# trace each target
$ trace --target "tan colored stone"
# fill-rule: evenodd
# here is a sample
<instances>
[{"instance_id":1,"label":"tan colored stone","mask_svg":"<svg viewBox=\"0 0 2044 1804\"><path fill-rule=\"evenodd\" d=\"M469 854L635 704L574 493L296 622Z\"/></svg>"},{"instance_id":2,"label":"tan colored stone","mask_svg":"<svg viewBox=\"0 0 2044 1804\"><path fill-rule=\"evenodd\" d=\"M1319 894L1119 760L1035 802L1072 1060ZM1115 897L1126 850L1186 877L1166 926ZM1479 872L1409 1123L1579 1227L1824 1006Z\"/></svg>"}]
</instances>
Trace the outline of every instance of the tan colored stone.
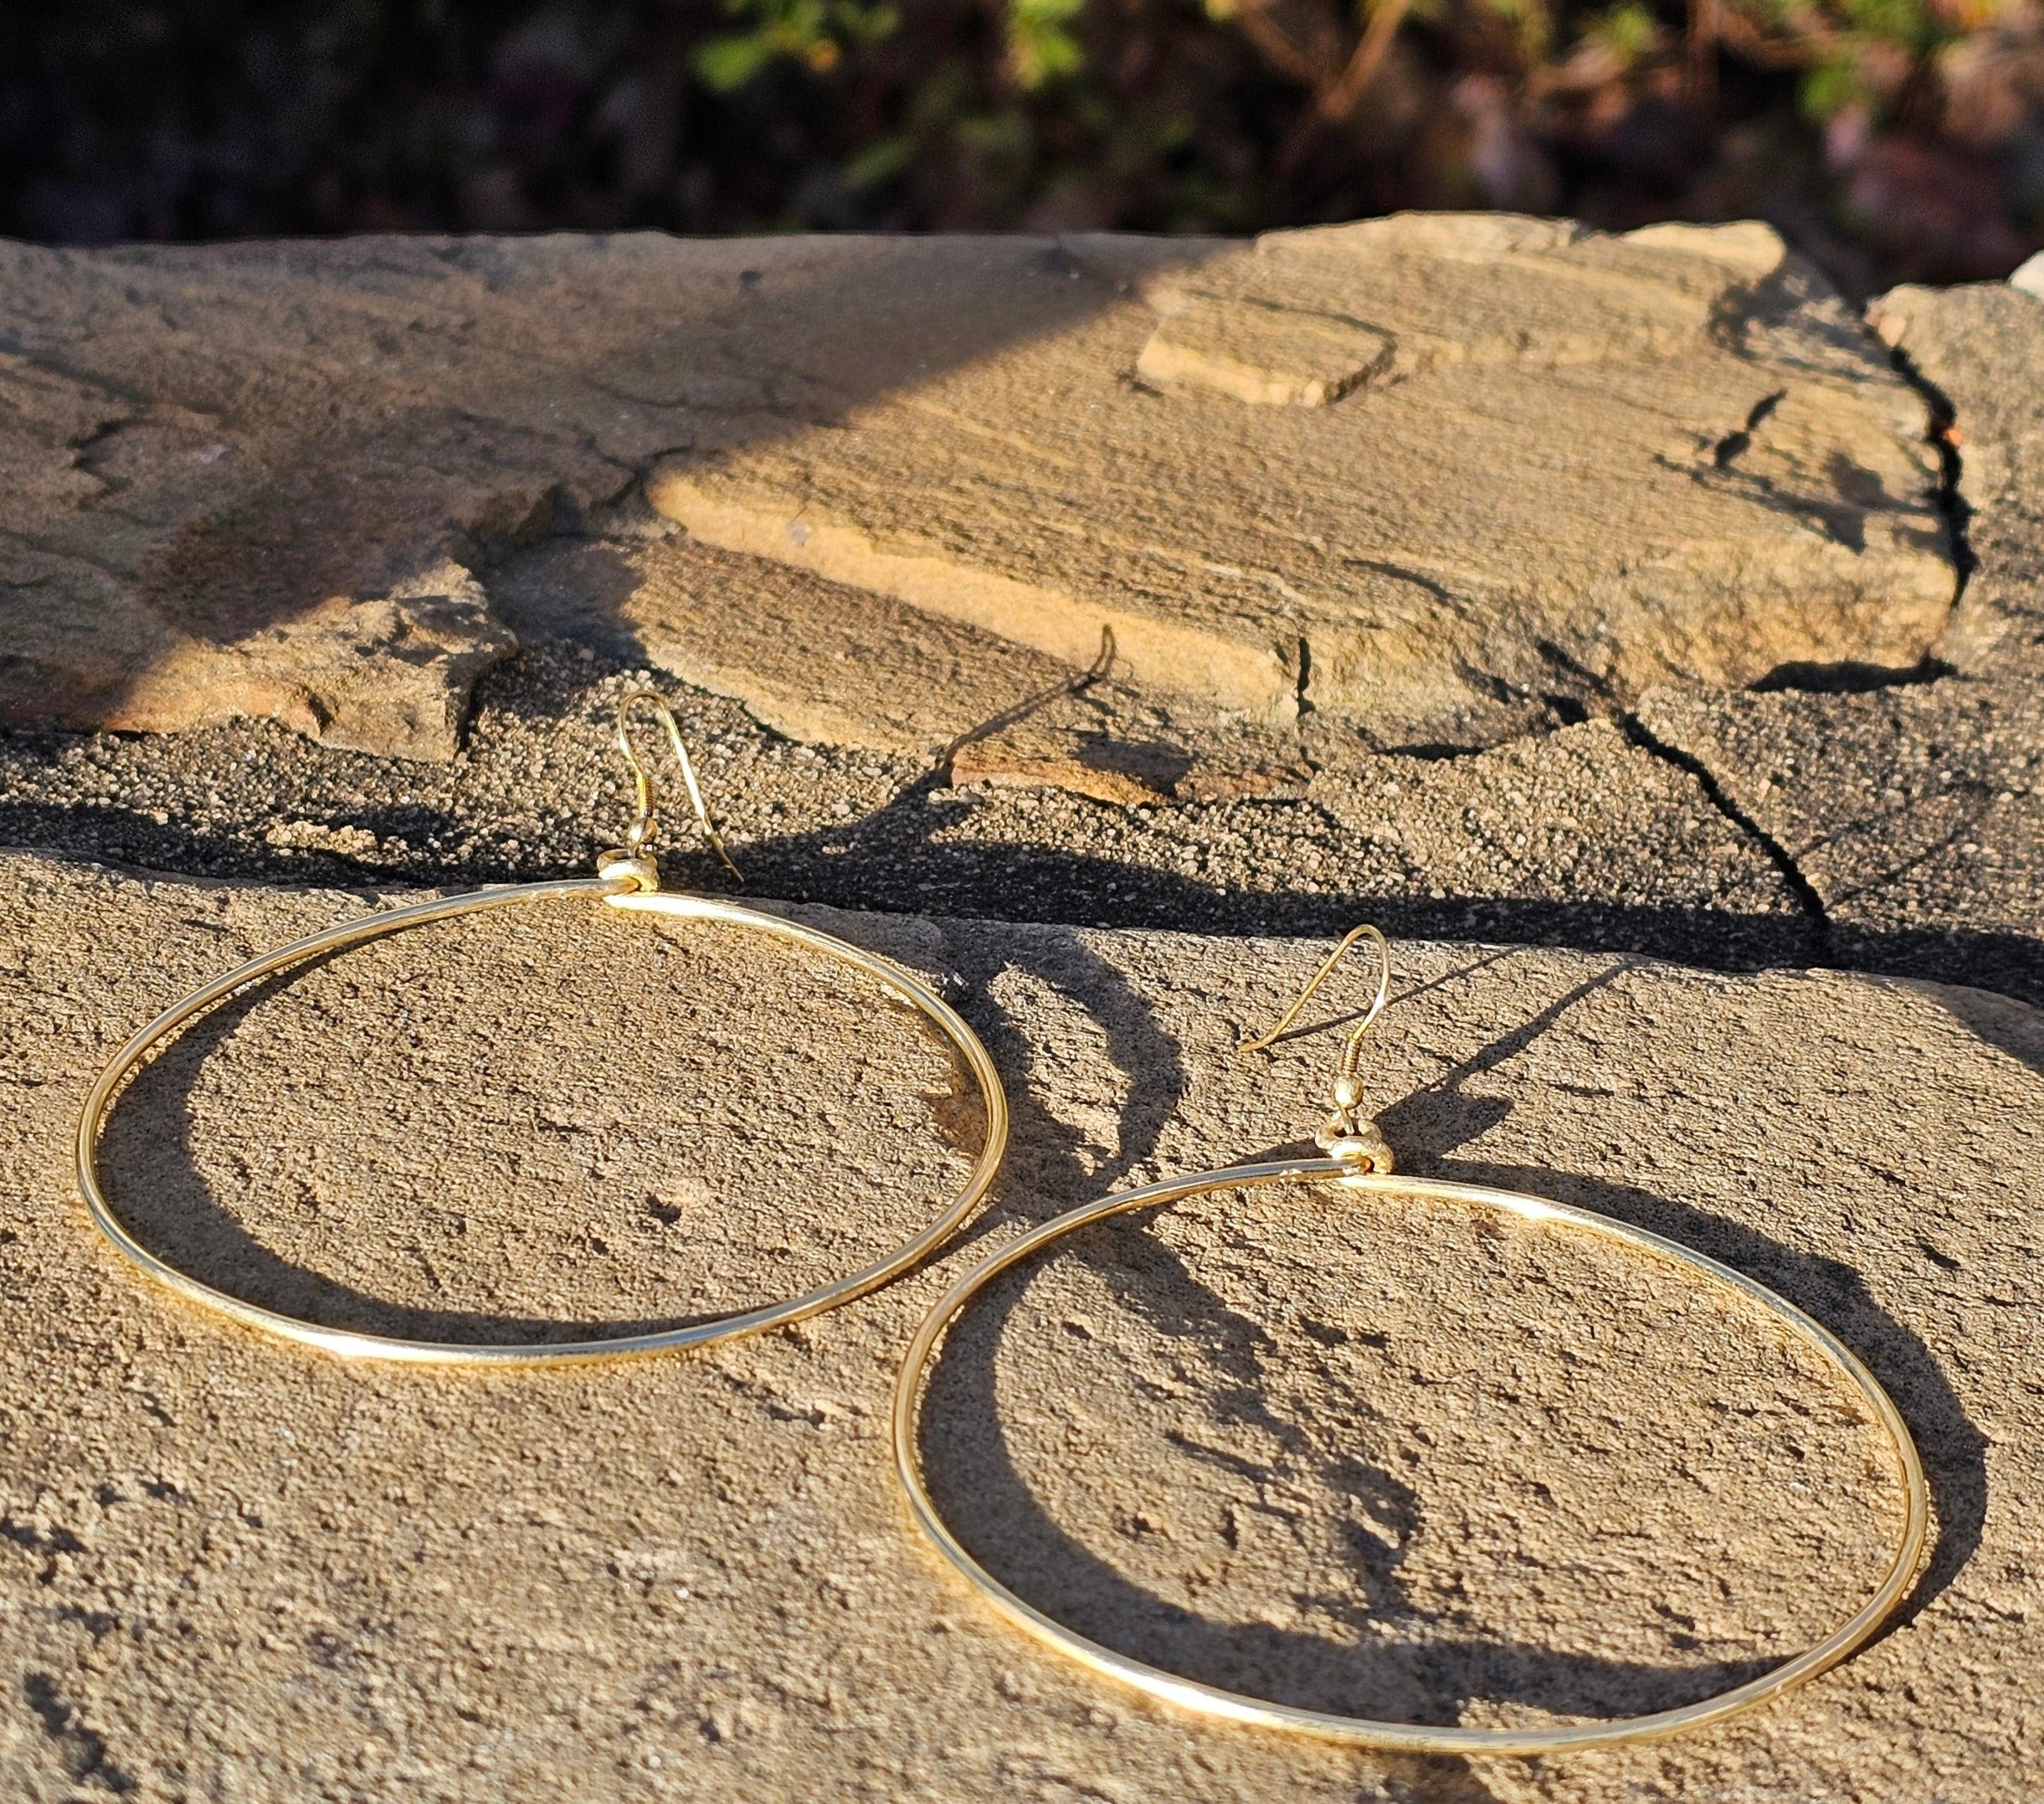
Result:
<instances>
[{"instance_id":1,"label":"tan colored stone","mask_svg":"<svg viewBox=\"0 0 2044 1804\"><path fill-rule=\"evenodd\" d=\"M223 711L270 716L307 735L343 748L416 759L444 758L458 742L475 677L516 648L516 640L490 614L474 578L455 568L449 595L398 594L361 602L338 597L316 604L297 618L223 648L182 640L157 655L145 671L131 674L119 702L95 709L90 692L65 724L122 730L172 731L217 718Z\"/></svg>"},{"instance_id":2,"label":"tan colored stone","mask_svg":"<svg viewBox=\"0 0 2044 1804\"><path fill-rule=\"evenodd\" d=\"M1199 383L1251 404L1328 405L1394 367L1398 343L1388 333L1334 316L1286 307L1240 303L1198 290L1163 287L1151 297L1163 319L1138 357L1137 373L1154 382Z\"/></svg>"},{"instance_id":3,"label":"tan colored stone","mask_svg":"<svg viewBox=\"0 0 2044 1804\"><path fill-rule=\"evenodd\" d=\"M1141 805L1174 799L1189 763L1179 748L1163 743L1117 743L1104 736L1073 735L1070 740L1028 746L1004 740L970 744L953 755L948 768L953 784L1061 789L1115 804Z\"/></svg>"},{"instance_id":4,"label":"tan colored stone","mask_svg":"<svg viewBox=\"0 0 2044 1804\"><path fill-rule=\"evenodd\" d=\"M1708 230L1663 225L1629 234L1630 245L1663 252L1665 266L1642 268L1646 282L1599 281L1596 262L1533 264L1545 280L1501 296L1497 273L1519 260L1553 259L1579 246L1585 234L1569 223L1502 216L1414 215L1317 233L1267 234L1249 255L1236 254L1184 273L1165 272L1145 284L1146 296L1163 318L1138 362L1138 372L1160 380L1193 380L1251 403L1329 405L1364 383L1401 382L1453 363L1543 367L1602 365L1625 357L1678 357L1691 352L1712 326L1708 287L1681 282L1679 259L1700 253L1725 272L1756 283L1779 274L1784 248L1770 229L1753 223ZM1373 317L1397 322L1394 332L1352 316L1359 306Z\"/></svg>"},{"instance_id":5,"label":"tan colored stone","mask_svg":"<svg viewBox=\"0 0 2044 1804\"><path fill-rule=\"evenodd\" d=\"M1233 1049L1311 970L1319 944L814 915L955 986L1008 1072L1018 1134L993 1211L934 1267L792 1332L685 1358L517 1376L339 1365L227 1329L152 1289L98 1246L69 1191L69 1125L97 1061L152 1009L229 959L353 912L349 897L135 880L13 855L0 861L0 1028L14 1103L0 1125L8 1433L0 1460L0 1782L11 1796L491 1800L839 1796L1751 1801L1851 1796L2024 1804L2044 1786L2035 1491L2044 1479L2044 1416L2031 1376L2044 1035L2034 1010L1975 993L1815 973L1729 978L1605 956L1405 944L1365 1077L1410 1169L1538 1190L1646 1224L1773 1283L1839 1333L1887 1381L1922 1442L1937 1492L1939 1550L1904 1627L1792 1698L1718 1729L1632 1752L1530 1764L1399 1761L1194 1722L1071 1669L990 1620L916 1540L891 1487L883 1424L895 1358L919 1313L980 1247L1102 1187L1294 1141L1317 1118L1336 1038L1322 1030L1247 1063ZM1221 1199L1076 1241L970 1318L941 1362L928 1411L945 1506L1006 1580L1131 1650L1268 1694L1484 1721L1688 1697L1815 1632L1872 1573L1894 1507L1867 1422L1763 1320L1570 1236L1406 1207L1277 1194ZM908 1224L957 1174L974 1132L937 1050L859 988L717 933L653 931L576 905L393 939L236 1002L153 1065L116 1108L108 1174L145 1231L218 1280L350 1319L475 1333L722 1306L839 1271ZM1309 1025L1355 1008L1368 974L1345 973Z\"/></svg>"},{"instance_id":6,"label":"tan colored stone","mask_svg":"<svg viewBox=\"0 0 2044 1804\"><path fill-rule=\"evenodd\" d=\"M1785 663L1915 664L1944 623L1953 589L1922 405L1833 298L1764 228L1661 228L1613 239L1547 222L1449 215L1270 235L1251 248L1199 247L1163 268L1109 240L1071 240L1074 265L1144 294L801 430L668 459L648 484L653 504L703 539L886 594L1080 664L1107 624L1138 684L1286 723L1302 700L1386 743L1492 742L1543 717L1548 694L1607 708L1656 681L1746 683Z\"/></svg>"},{"instance_id":7,"label":"tan colored stone","mask_svg":"<svg viewBox=\"0 0 2044 1804\"><path fill-rule=\"evenodd\" d=\"M494 605L519 633L583 639L740 702L763 723L795 740L924 756L951 782L1058 788L1123 805L1302 791L1307 774L1293 743L1174 699L1168 708L1112 676L1122 660L1110 634L1096 641L1090 665L1081 670L980 630L931 615L871 591L828 582L775 561L718 550L680 534L649 541L553 539L506 562L490 578Z\"/></svg>"},{"instance_id":8,"label":"tan colored stone","mask_svg":"<svg viewBox=\"0 0 2044 1804\"><path fill-rule=\"evenodd\" d=\"M1955 453L1969 549L1976 563L1948 628L1935 648L1940 656L1967 671L1988 672L2005 660L2026 671L2036 665L2036 646L2044 640L2044 300L2004 284L1980 284L1941 290L1905 285L1880 297L1869 307L1869 319L1883 340L1898 348L1956 413Z\"/></svg>"},{"instance_id":9,"label":"tan colored stone","mask_svg":"<svg viewBox=\"0 0 2044 1804\"><path fill-rule=\"evenodd\" d=\"M948 749L944 763L953 784L1061 789L1121 805L1225 800L1234 797L1304 794L1310 773L1290 744L1276 736L1217 722L1198 707L1167 710L1104 672L1117 660L1111 642L1093 669L995 717Z\"/></svg>"},{"instance_id":10,"label":"tan colored stone","mask_svg":"<svg viewBox=\"0 0 2044 1804\"><path fill-rule=\"evenodd\" d=\"M156 730L269 715L344 746L413 758L449 756L475 674L511 647L510 635L473 600L477 580L508 548L622 500L660 453L777 434L1090 311L1112 291L1050 262L1049 244L834 239L690 244L654 236L506 240L358 239L342 243L62 252L17 244L0 249L0 285L8 296L0 382L0 719Z\"/></svg>"},{"instance_id":11,"label":"tan colored stone","mask_svg":"<svg viewBox=\"0 0 2044 1804\"><path fill-rule=\"evenodd\" d=\"M0 718L156 729L268 714L346 746L417 758L449 755L473 676L510 645L501 624L467 604L506 553L557 526L614 525L650 470L651 499L703 540L889 599L897 651L928 630L934 650L899 659L910 722L970 712L942 688L948 639L899 603L1082 670L1109 626L1138 686L1287 727L1302 702L1384 744L1491 742L1544 718L1549 694L1601 710L1656 681L1742 682L1785 662L1913 663L1939 628L1951 588L1918 403L1811 276L1763 228L1660 229L1614 239L1538 221L1477 216L1383 221L1259 241L797 239L706 244L650 236L0 253L9 307L0 372ZM809 732L895 743L882 693L828 702L753 630L743 658L696 643L675 660L756 691ZM844 591L793 586L775 602L826 621ZM978 649L957 665L961 691L1000 654ZM625 589L605 628L629 633Z\"/></svg>"},{"instance_id":12,"label":"tan colored stone","mask_svg":"<svg viewBox=\"0 0 2044 1804\"><path fill-rule=\"evenodd\" d=\"M679 536L639 544L578 539L552 541L509 563L491 578L494 602L516 630L590 639L704 689L741 701L761 722L798 741L933 755L953 740L1035 696L1076 680L1078 671L1010 641L924 614L885 596L821 579L781 563L722 551Z\"/></svg>"},{"instance_id":13,"label":"tan colored stone","mask_svg":"<svg viewBox=\"0 0 2044 1804\"><path fill-rule=\"evenodd\" d=\"M1198 758L1174 740L1121 738L1110 732L1080 730L1061 732L1048 729L1024 735L1004 735L966 745L949 758L948 768L953 784L1062 789L1112 804L1136 807L1163 801L1220 801L1245 797L1302 794L1309 776L1305 767L1274 759L1256 763Z\"/></svg>"}]
</instances>

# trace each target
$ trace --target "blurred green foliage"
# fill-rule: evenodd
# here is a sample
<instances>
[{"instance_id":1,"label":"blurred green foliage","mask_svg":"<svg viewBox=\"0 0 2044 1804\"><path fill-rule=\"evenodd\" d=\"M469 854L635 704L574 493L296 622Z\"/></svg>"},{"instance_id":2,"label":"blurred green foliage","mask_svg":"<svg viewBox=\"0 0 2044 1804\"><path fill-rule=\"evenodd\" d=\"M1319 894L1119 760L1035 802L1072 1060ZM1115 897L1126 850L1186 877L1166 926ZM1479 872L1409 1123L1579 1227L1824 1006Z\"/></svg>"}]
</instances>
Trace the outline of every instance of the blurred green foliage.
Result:
<instances>
[{"instance_id":1,"label":"blurred green foliage","mask_svg":"<svg viewBox=\"0 0 2044 1804\"><path fill-rule=\"evenodd\" d=\"M1419 207L1491 206L1570 213L1617 228L1662 218L1769 217L1851 288L2000 274L2044 240L2044 0L41 0L0 13L0 229L64 242L353 230L656 227L682 230L1117 228L1158 231L1239 231Z\"/></svg>"},{"instance_id":2,"label":"blurred green foliage","mask_svg":"<svg viewBox=\"0 0 2044 1804\"><path fill-rule=\"evenodd\" d=\"M737 22L736 28L708 36L694 52L692 64L696 75L715 92L729 92L752 80L777 58L787 57L818 73L835 68L846 48L884 39L898 28L899 15L891 4L860 5L858 0L727 0L724 11Z\"/></svg>"}]
</instances>

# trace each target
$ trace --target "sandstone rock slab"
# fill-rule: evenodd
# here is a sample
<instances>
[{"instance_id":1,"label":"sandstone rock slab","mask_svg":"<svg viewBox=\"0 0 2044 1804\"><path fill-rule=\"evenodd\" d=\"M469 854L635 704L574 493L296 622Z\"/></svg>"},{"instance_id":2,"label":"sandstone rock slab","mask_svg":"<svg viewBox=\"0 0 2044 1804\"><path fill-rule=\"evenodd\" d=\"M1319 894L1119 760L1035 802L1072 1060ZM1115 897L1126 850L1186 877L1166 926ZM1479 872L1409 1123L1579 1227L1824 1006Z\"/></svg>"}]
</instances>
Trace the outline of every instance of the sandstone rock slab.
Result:
<instances>
[{"instance_id":1,"label":"sandstone rock slab","mask_svg":"<svg viewBox=\"0 0 2044 1804\"><path fill-rule=\"evenodd\" d=\"M344 1367L265 1344L155 1293L98 1247L69 1191L69 1122L99 1057L152 1007L231 958L353 912L347 897L128 878L14 855L0 861L0 1021L15 1103L1 1133L9 1362L0 1559L1 1770L12 1796L293 1799L891 1796L1569 1801L1798 1796L2026 1800L2044 1780L2034 1494L2044 1447L2030 1346L2044 1032L2032 1010L1976 993L1819 974L1733 979L1608 957L1405 943L1367 1079L1410 1169L1543 1190L1644 1223L1749 1270L1813 1311L1871 1361L1920 1437L1937 1491L1937 1550L1904 1626L1815 1685L1744 1722L1641 1752L1532 1765L1399 1762L1196 1724L1083 1678L986 1619L917 1544L889 1488L882 1421L894 1359L914 1319L973 1247L1111 1184L1293 1141L1312 1121L1358 971L1267 1064L1233 1053L1312 968L1319 944L818 915L951 985L988 1036L1018 1106L1014 1159L991 1213L933 1269L789 1333L691 1358L516 1377ZM1807 1633L1874 1558L1892 1508L1860 1421L1754 1318L1713 1310L1655 1266L1610 1262L1566 1239L1402 1208L1365 1223L1320 1196L1276 1196L1127 1224L1027 1275L948 1350L930 1402L947 1508L1009 1581L1200 1676L1286 1692L1347 1690L1450 1717L1617 1708L1693 1691ZM150 1070L116 1113L109 1174L141 1221L225 1282L339 1313L478 1328L706 1308L855 1257L943 1184L973 1140L940 1057L904 1020L732 939L637 933L578 910L388 943L236 1004Z\"/></svg>"},{"instance_id":2,"label":"sandstone rock slab","mask_svg":"<svg viewBox=\"0 0 2044 1804\"><path fill-rule=\"evenodd\" d=\"M1897 347L1944 397L1956 418L1954 440L1967 541L1974 564L1950 624L1936 647L1940 655L1967 670L1985 672L2005 661L2032 672L2044 659L2044 300L2005 285L1981 284L1942 290L1903 286L1876 300L1868 315L1882 338Z\"/></svg>"},{"instance_id":3,"label":"sandstone rock slab","mask_svg":"<svg viewBox=\"0 0 2044 1804\"><path fill-rule=\"evenodd\" d=\"M677 535L642 542L575 537L551 540L506 563L491 580L496 606L516 630L568 638L640 659L699 688L737 699L762 723L797 742L933 756L952 741L1031 697L1075 681L1080 672L1012 641L924 614L891 599L767 560L732 554Z\"/></svg>"},{"instance_id":4,"label":"sandstone rock slab","mask_svg":"<svg viewBox=\"0 0 2044 1804\"><path fill-rule=\"evenodd\" d=\"M343 244L69 251L0 247L0 719L160 731L247 715L279 718L344 747L413 758L448 757L475 674L509 649L511 636L478 601L477 576L508 548L620 501L660 454L834 416L849 403L1064 322L1089 304L1037 240L993 254L973 244L835 240L687 244L648 236L511 240L356 239Z\"/></svg>"},{"instance_id":5,"label":"sandstone rock slab","mask_svg":"<svg viewBox=\"0 0 2044 1804\"><path fill-rule=\"evenodd\" d=\"M1600 707L1654 681L1743 681L1785 661L1912 663L1939 627L1949 585L1918 404L1811 277L1758 227L1600 236L1539 222L1476 218L1387 221L1231 246L1210 241L485 239L67 252L8 247L0 434L0 716L152 730L268 715L346 747L421 758L448 756L473 677L511 644L476 588L506 551L549 531L609 521L650 470L655 502L705 539L893 598L1083 670L1110 625L1140 685L1286 724L1303 702L1376 738L1487 743L1540 716L1547 695ZM751 664L769 696L790 686L757 635Z\"/></svg>"},{"instance_id":6,"label":"sandstone rock slab","mask_svg":"<svg viewBox=\"0 0 2044 1804\"><path fill-rule=\"evenodd\" d=\"M793 741L915 757L927 776L953 783L1058 788L1104 801L1132 804L1301 791L1307 774L1296 735L1274 733L1179 696L1145 691L1130 682L1112 631L1103 631L1083 669L1034 651L1010 639L767 558L722 551L670 529L635 537L581 536L550 539L506 560L490 576L493 606L516 631L538 638L564 638L650 664L693 686L741 702L753 718Z\"/></svg>"},{"instance_id":7,"label":"sandstone rock slab","mask_svg":"<svg viewBox=\"0 0 2044 1804\"><path fill-rule=\"evenodd\" d=\"M655 469L647 496L699 538L886 594L1082 666L1108 624L1137 681L1282 724L1307 706L1386 745L1492 743L1551 716L1552 700L1605 712L1656 681L1746 682L1795 663L1913 666L1944 625L1954 588L1923 407L1857 324L1765 228L1657 228L1614 239L1544 221L1456 215L1400 218L1163 254L1130 240L1074 239L1063 246L1075 279L1122 283L1126 300L805 429L679 454Z\"/></svg>"}]
</instances>

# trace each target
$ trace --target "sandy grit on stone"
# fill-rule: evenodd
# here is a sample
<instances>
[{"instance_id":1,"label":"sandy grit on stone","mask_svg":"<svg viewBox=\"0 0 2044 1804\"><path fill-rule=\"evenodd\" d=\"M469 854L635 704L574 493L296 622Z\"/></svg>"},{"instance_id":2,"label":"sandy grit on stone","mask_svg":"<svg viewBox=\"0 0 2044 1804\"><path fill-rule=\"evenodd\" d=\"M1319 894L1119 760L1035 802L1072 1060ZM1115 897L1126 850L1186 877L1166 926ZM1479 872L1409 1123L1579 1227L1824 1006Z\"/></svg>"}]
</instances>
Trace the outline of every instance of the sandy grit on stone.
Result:
<instances>
[{"instance_id":1,"label":"sandy grit on stone","mask_svg":"<svg viewBox=\"0 0 2044 1804\"><path fill-rule=\"evenodd\" d=\"M1744 1722L1635 1753L1528 1764L1395 1761L1194 1724L1084 1678L989 1621L914 1540L886 1471L886 1388L911 1325L972 1251L1103 1187L1292 1143L1315 1121L1335 1036L1313 1033L1251 1065L1230 1051L1311 969L1315 944L818 914L950 985L1008 1073L1018 1133L994 1207L936 1267L794 1331L696 1356L512 1377L341 1367L229 1329L147 1287L95 1241L69 1189L69 1122L99 1060L153 1008L232 959L357 911L347 896L132 879L15 854L0 861L0 1011L13 1104L0 1132L8 1362L0 1472L0 1786L23 1799L743 1798L2031 1799L2044 1784L2038 1704L2040 1406L2032 1376L2044 1022L1980 993L1823 974L1723 977L1611 957L1408 943L1367 1077L1410 1169L1544 1191L1666 1232L1771 1283L1840 1333L1887 1383L1920 1440L1936 1487L1936 1554L1905 1622L1840 1672ZM939 1362L927 1430L945 1508L1008 1582L1129 1652L1291 1700L1477 1721L1677 1702L1812 1638L1877 1566L1896 1503L1867 1422L1764 1321L1565 1234L1301 1193L1198 1205L1089 1234L988 1298ZM939 1050L853 984L729 937L662 933L576 905L418 933L338 959L220 1013L136 1083L110 1124L108 1175L137 1223L219 1282L329 1315L466 1331L675 1315L794 1287L896 1236L950 1185L978 1130Z\"/></svg>"}]
</instances>

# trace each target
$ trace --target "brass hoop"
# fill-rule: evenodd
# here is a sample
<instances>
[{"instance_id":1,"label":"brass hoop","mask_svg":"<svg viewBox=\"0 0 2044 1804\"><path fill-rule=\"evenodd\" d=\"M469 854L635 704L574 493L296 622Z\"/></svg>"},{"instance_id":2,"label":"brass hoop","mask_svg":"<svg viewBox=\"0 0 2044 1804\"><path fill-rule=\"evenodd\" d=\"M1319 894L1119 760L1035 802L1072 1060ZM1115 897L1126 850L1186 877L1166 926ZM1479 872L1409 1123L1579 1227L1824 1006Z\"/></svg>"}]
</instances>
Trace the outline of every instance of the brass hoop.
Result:
<instances>
[{"instance_id":1,"label":"brass hoop","mask_svg":"<svg viewBox=\"0 0 2044 1804\"><path fill-rule=\"evenodd\" d=\"M992 1184L1005 1150L1009 1121L1004 1092L992 1059L970 1025L933 991L894 963L801 923L720 898L662 890L648 850L655 829L646 780L625 735L631 707L649 699L659 708L676 747L680 732L658 695L641 690L624 698L618 730L637 784L637 815L628 846L599 858L598 876L497 887L383 911L305 937L225 973L171 1006L127 1041L105 1068L83 1104L75 1140L77 1183L94 1221L110 1242L144 1273L185 1297L245 1325L337 1356L443 1365L539 1365L703 1346L802 1319L875 1289L917 1262L965 1219ZM827 955L870 977L933 1023L971 1071L986 1110L987 1139L963 1188L936 1218L902 1246L858 1271L792 1299L646 1334L548 1343L428 1342L328 1327L271 1310L214 1287L167 1262L137 1241L112 1209L99 1180L98 1145L106 1116L124 1081L162 1041L209 1008L268 975L329 952L418 926L473 912L573 897L588 897L619 910L739 925ZM683 751L691 796L706 835L728 866L730 862L711 828Z\"/></svg>"},{"instance_id":2,"label":"brass hoop","mask_svg":"<svg viewBox=\"0 0 2044 1804\"><path fill-rule=\"evenodd\" d=\"M1374 1120L1360 1117L1355 1049L1384 1005L1389 964L1375 928L1358 928L1344 939L1279 1025L1244 1051L1267 1046L1358 938L1371 938L1381 958L1375 998L1365 1019L1347 1040L1336 1082L1335 1111L1321 1138L1330 1155L1212 1169L1117 1193L1065 1211L981 1260L947 1290L919 1326L903 1357L892 1398L891 1426L895 1472L916 1522L953 1570L1012 1624L1093 1671L1204 1716L1312 1735L1325 1740L1407 1754L1515 1756L1559 1754L1652 1740L1725 1719L1770 1700L1841 1662L1867 1641L1904 1596L1921 1559L1929 1524L1928 1488L1921 1460L1904 1420L1877 1378L1840 1339L1786 1299L1733 1268L1655 1233L1589 1210L1518 1192L1442 1180L1392 1175L1390 1154ZM925 1375L939 1341L955 1317L994 1278L1064 1236L1117 1215L1170 1204L1218 1190L1317 1180L1364 1195L1415 1196L1514 1215L1528 1221L1564 1223L1671 1260L1714 1285L1758 1304L1821 1355L1862 1398L1892 1442L1905 1495L1903 1530L1886 1569L1869 1598L1818 1643L1753 1680L1687 1705L1643 1715L1548 1727L1480 1728L1397 1723L1285 1705L1192 1680L1117 1652L1068 1628L1012 1592L974 1559L943 1520L926 1484L917 1440Z\"/></svg>"},{"instance_id":3,"label":"brass hoop","mask_svg":"<svg viewBox=\"0 0 2044 1804\"><path fill-rule=\"evenodd\" d=\"M1541 1755L1641 1741L1715 1722L1761 1704L1844 1660L1871 1637L1906 1592L1920 1558L1928 1529L1928 1491L1920 1459L1905 1423L1879 1381L1836 1336L1785 1298L1733 1268L1661 1236L1582 1209L1514 1192L1438 1180L1356 1171L1352 1162L1330 1157L1260 1164L1199 1173L1112 1195L1062 1213L981 1261L947 1291L919 1327L905 1354L893 1395L892 1430L895 1470L917 1523L951 1568L1009 1622L1093 1671L1204 1715L1379 1750L1428 1755ZM1345 1190L1421 1197L1508 1212L1528 1221L1564 1222L1667 1257L1761 1306L1823 1356L1867 1404L1892 1443L1905 1491L1905 1525L1887 1569L1870 1598L1820 1642L1766 1673L1714 1697L1651 1714L1558 1727L1485 1729L1394 1723L1284 1705L1186 1678L1113 1651L1069 1629L1010 1591L971 1555L942 1519L928 1491L917 1446L923 1376L941 1335L975 1295L1003 1272L1067 1234L1117 1215L1179 1201L1216 1190L1312 1180L1334 1180Z\"/></svg>"}]
</instances>

